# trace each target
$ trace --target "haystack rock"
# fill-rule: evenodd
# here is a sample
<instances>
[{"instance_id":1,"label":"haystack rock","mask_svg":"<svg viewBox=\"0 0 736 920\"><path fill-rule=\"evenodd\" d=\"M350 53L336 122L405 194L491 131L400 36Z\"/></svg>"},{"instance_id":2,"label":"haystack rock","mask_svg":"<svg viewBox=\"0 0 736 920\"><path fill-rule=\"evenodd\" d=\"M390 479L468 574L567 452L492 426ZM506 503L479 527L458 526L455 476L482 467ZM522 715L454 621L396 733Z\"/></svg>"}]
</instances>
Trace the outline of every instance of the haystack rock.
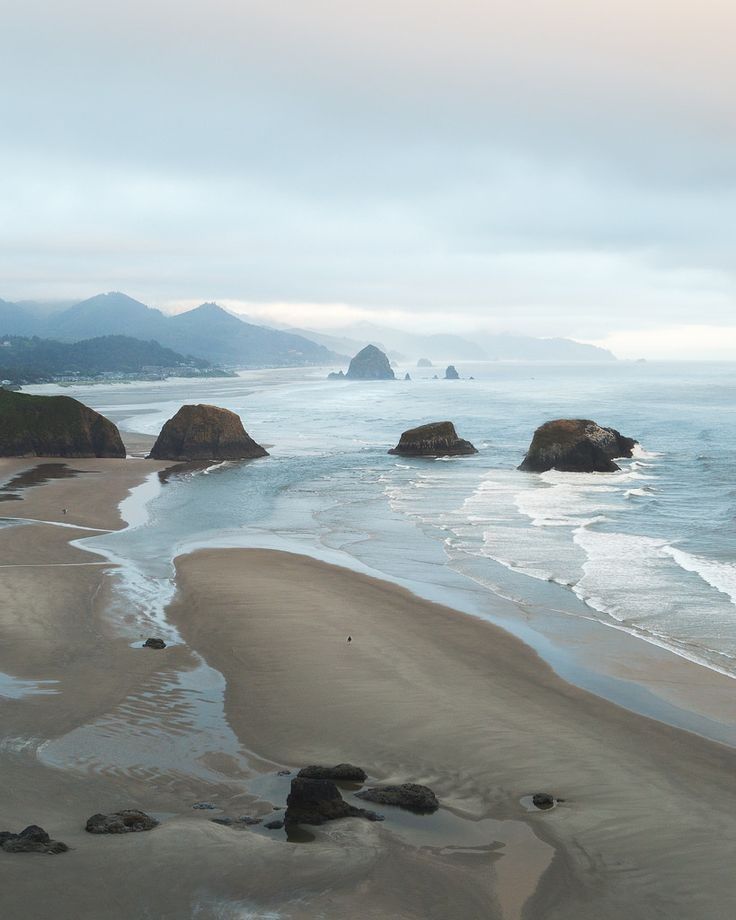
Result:
<instances>
[{"instance_id":1,"label":"haystack rock","mask_svg":"<svg viewBox=\"0 0 736 920\"><path fill-rule=\"evenodd\" d=\"M359 352L352 358L345 378L355 380L394 380L395 376L388 358L385 353L373 345L368 345Z\"/></svg>"},{"instance_id":2,"label":"haystack rock","mask_svg":"<svg viewBox=\"0 0 736 920\"><path fill-rule=\"evenodd\" d=\"M454 380L459 379L459 374L454 366L452 364L446 368L445 375L445 379L450 379Z\"/></svg>"},{"instance_id":3,"label":"haystack rock","mask_svg":"<svg viewBox=\"0 0 736 920\"><path fill-rule=\"evenodd\" d=\"M246 432L239 416L235 413L219 407L199 404L182 406L175 416L166 422L148 458L184 462L206 460L216 461L250 459L268 456L267 451L253 440Z\"/></svg>"},{"instance_id":4,"label":"haystack rock","mask_svg":"<svg viewBox=\"0 0 736 920\"><path fill-rule=\"evenodd\" d=\"M117 427L105 417L71 397L65 396L37 396L0 389L0 456L10 456L125 458L126 452Z\"/></svg>"},{"instance_id":5,"label":"haystack rock","mask_svg":"<svg viewBox=\"0 0 736 920\"><path fill-rule=\"evenodd\" d=\"M449 421L443 421L426 424L403 432L398 445L387 453L410 457L427 456L444 456L469 455L477 453L476 448L468 441L458 437L453 423Z\"/></svg>"},{"instance_id":6,"label":"haystack rock","mask_svg":"<svg viewBox=\"0 0 736 920\"><path fill-rule=\"evenodd\" d=\"M614 472L620 469L613 458L631 458L636 441L622 435L615 429L602 427L593 421L585 419L557 419L546 423L536 429L532 442L519 470L533 472L543 472L553 469L572 472Z\"/></svg>"},{"instance_id":7,"label":"haystack rock","mask_svg":"<svg viewBox=\"0 0 736 920\"><path fill-rule=\"evenodd\" d=\"M420 358L417 362L417 368L429 368L433 367L432 361L426 358Z\"/></svg>"}]
</instances>

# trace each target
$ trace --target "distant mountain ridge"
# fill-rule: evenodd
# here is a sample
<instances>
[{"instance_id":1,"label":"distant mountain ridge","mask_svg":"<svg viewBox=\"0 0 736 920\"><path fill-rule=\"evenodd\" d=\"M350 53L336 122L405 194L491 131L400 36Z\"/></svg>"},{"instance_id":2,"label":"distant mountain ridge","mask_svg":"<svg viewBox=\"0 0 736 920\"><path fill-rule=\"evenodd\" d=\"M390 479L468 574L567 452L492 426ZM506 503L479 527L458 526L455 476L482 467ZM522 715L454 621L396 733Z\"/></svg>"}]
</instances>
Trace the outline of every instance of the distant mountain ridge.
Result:
<instances>
[{"instance_id":1,"label":"distant mountain ridge","mask_svg":"<svg viewBox=\"0 0 736 920\"><path fill-rule=\"evenodd\" d=\"M369 344L377 345L392 357L397 354L413 361L423 357L434 361L473 361L496 360L529 361L612 361L617 359L612 353L600 347L563 338L547 338L508 333L475 332L471 339L452 334L418 334L367 323L359 323L344 328L315 332L300 328L300 334L325 343L329 340L352 344L355 351Z\"/></svg>"},{"instance_id":2,"label":"distant mountain ridge","mask_svg":"<svg viewBox=\"0 0 736 920\"><path fill-rule=\"evenodd\" d=\"M37 335L65 342L73 342L110 335L123 335L148 342L154 341L165 347L215 363L244 367L318 366L345 360L345 356L297 334L245 322L213 303L204 304L188 312L169 316L120 292L111 292L93 297L65 309L43 315L0 299L0 335Z\"/></svg>"}]
</instances>

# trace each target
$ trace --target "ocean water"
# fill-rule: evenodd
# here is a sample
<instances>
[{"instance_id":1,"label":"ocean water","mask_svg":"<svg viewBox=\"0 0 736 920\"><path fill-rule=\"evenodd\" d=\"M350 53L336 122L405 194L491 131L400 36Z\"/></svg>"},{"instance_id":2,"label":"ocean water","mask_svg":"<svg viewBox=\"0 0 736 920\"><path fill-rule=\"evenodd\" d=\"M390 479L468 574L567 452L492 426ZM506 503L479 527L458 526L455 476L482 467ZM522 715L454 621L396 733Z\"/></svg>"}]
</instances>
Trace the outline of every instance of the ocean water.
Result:
<instances>
[{"instance_id":1,"label":"ocean water","mask_svg":"<svg viewBox=\"0 0 736 920\"><path fill-rule=\"evenodd\" d=\"M128 530L84 540L83 545L121 562L119 620L133 632L165 624L164 607L173 594L172 559L201 545L269 546L304 552L394 580L421 594L482 616L490 615L502 595L522 612L530 607L601 622L727 674L736 676L736 364L617 363L610 365L458 365L464 380L431 380L434 370L409 368L413 381L369 382L326 381L324 369L245 372L238 379L76 387L64 390L113 418L124 429L155 434L183 402L210 402L239 412L249 433L272 451L269 459L226 464L159 483L154 475L127 504ZM641 441L635 457L614 474L523 473L516 471L537 424L560 416L593 418ZM386 454L406 427L439 419L453 419L460 435L473 441L480 453L471 458L407 460ZM56 387L35 387L31 392L56 392Z\"/></svg>"}]
</instances>

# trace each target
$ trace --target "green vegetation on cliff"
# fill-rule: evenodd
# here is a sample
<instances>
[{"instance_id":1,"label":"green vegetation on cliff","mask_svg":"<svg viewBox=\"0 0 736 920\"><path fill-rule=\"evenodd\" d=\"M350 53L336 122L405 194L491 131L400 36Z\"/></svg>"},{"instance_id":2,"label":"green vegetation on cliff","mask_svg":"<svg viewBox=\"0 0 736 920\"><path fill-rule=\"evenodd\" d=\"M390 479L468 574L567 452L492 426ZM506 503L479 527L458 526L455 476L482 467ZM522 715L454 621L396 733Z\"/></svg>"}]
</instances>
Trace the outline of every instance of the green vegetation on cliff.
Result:
<instances>
[{"instance_id":1,"label":"green vegetation on cliff","mask_svg":"<svg viewBox=\"0 0 736 920\"><path fill-rule=\"evenodd\" d=\"M34 396L0 389L0 456L89 457L125 457L126 453L117 428L111 421L73 398L66 396Z\"/></svg>"}]
</instances>

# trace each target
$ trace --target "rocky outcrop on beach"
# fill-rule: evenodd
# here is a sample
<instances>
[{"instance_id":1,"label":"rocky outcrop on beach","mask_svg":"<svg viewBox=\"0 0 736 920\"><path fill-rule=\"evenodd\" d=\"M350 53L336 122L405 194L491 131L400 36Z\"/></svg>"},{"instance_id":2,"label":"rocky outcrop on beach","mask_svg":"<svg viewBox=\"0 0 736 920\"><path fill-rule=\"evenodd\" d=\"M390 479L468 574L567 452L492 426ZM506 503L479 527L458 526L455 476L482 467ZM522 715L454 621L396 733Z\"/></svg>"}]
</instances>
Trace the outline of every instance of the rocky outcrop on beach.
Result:
<instances>
[{"instance_id":1,"label":"rocky outcrop on beach","mask_svg":"<svg viewBox=\"0 0 736 920\"><path fill-rule=\"evenodd\" d=\"M361 768L348 763L342 763L334 766L312 765L302 768L296 776L311 779L328 779L334 781L356 782L363 783L367 778L366 772Z\"/></svg>"},{"instance_id":2,"label":"rocky outcrop on beach","mask_svg":"<svg viewBox=\"0 0 736 920\"><path fill-rule=\"evenodd\" d=\"M166 648L166 644L164 640L160 638L154 637L150 637L143 642L143 647L155 649L160 650Z\"/></svg>"},{"instance_id":3,"label":"rocky outcrop on beach","mask_svg":"<svg viewBox=\"0 0 736 920\"><path fill-rule=\"evenodd\" d=\"M328 379L332 380L345 379L345 373L341 370L338 372L330 372L328 375Z\"/></svg>"},{"instance_id":4,"label":"rocky outcrop on beach","mask_svg":"<svg viewBox=\"0 0 736 920\"><path fill-rule=\"evenodd\" d=\"M93 834L121 834L153 830L160 823L154 818L141 811L133 809L126 809L118 812L107 814L98 813L91 816L86 823L86 831Z\"/></svg>"},{"instance_id":5,"label":"rocky outcrop on beach","mask_svg":"<svg viewBox=\"0 0 736 920\"><path fill-rule=\"evenodd\" d=\"M185 462L198 461L217 461L251 459L267 456L267 451L253 440L246 432L239 416L230 410L210 405L183 405L176 414L165 423L149 455L151 459Z\"/></svg>"},{"instance_id":6,"label":"rocky outcrop on beach","mask_svg":"<svg viewBox=\"0 0 736 920\"><path fill-rule=\"evenodd\" d=\"M535 807L541 810L546 810L555 806L555 797L548 793L537 792L532 795L532 802Z\"/></svg>"},{"instance_id":7,"label":"rocky outcrop on beach","mask_svg":"<svg viewBox=\"0 0 736 920\"><path fill-rule=\"evenodd\" d=\"M355 355L350 362L346 378L353 380L392 380L396 378L391 367L387 355L374 345L368 345Z\"/></svg>"},{"instance_id":8,"label":"rocky outcrop on beach","mask_svg":"<svg viewBox=\"0 0 736 920\"><path fill-rule=\"evenodd\" d=\"M450 379L454 380L459 379L459 373L453 365L449 365L446 369L445 374L445 379Z\"/></svg>"},{"instance_id":9,"label":"rocky outcrop on beach","mask_svg":"<svg viewBox=\"0 0 736 920\"><path fill-rule=\"evenodd\" d=\"M439 809L439 802L435 794L429 787L411 783L405 783L398 785L389 785L373 787L356 793L356 797L376 803L396 806L416 812L425 813L431 813Z\"/></svg>"},{"instance_id":10,"label":"rocky outcrop on beach","mask_svg":"<svg viewBox=\"0 0 736 920\"><path fill-rule=\"evenodd\" d=\"M0 456L41 457L71 457L123 458L127 455L118 430L111 421L73 398L66 396L37 396L0 389Z\"/></svg>"},{"instance_id":11,"label":"rocky outcrop on beach","mask_svg":"<svg viewBox=\"0 0 736 920\"><path fill-rule=\"evenodd\" d=\"M332 780L297 776L291 781L291 790L288 797L285 818L286 826L301 824L320 825L328 821L346 817L361 817L374 821L382 820L382 816L368 810L355 807L344 800L338 788Z\"/></svg>"},{"instance_id":12,"label":"rocky outcrop on beach","mask_svg":"<svg viewBox=\"0 0 736 920\"><path fill-rule=\"evenodd\" d=\"M620 469L613 459L632 456L636 441L622 435L613 428L602 427L592 420L582 419L557 419L545 423L535 430L532 442L519 470L531 472L543 472L553 469L572 472L614 472Z\"/></svg>"},{"instance_id":13,"label":"rocky outcrop on beach","mask_svg":"<svg viewBox=\"0 0 736 920\"><path fill-rule=\"evenodd\" d=\"M403 432L397 446L387 453L410 457L429 456L450 456L469 455L477 453L476 448L468 441L458 437L453 423L449 421L444 421L426 424Z\"/></svg>"},{"instance_id":14,"label":"rocky outcrop on beach","mask_svg":"<svg viewBox=\"0 0 736 920\"><path fill-rule=\"evenodd\" d=\"M60 841L52 840L47 832L38 825L29 825L17 834L9 831L0 831L0 849L7 853L38 853L54 855L68 851L68 846Z\"/></svg>"}]
</instances>

